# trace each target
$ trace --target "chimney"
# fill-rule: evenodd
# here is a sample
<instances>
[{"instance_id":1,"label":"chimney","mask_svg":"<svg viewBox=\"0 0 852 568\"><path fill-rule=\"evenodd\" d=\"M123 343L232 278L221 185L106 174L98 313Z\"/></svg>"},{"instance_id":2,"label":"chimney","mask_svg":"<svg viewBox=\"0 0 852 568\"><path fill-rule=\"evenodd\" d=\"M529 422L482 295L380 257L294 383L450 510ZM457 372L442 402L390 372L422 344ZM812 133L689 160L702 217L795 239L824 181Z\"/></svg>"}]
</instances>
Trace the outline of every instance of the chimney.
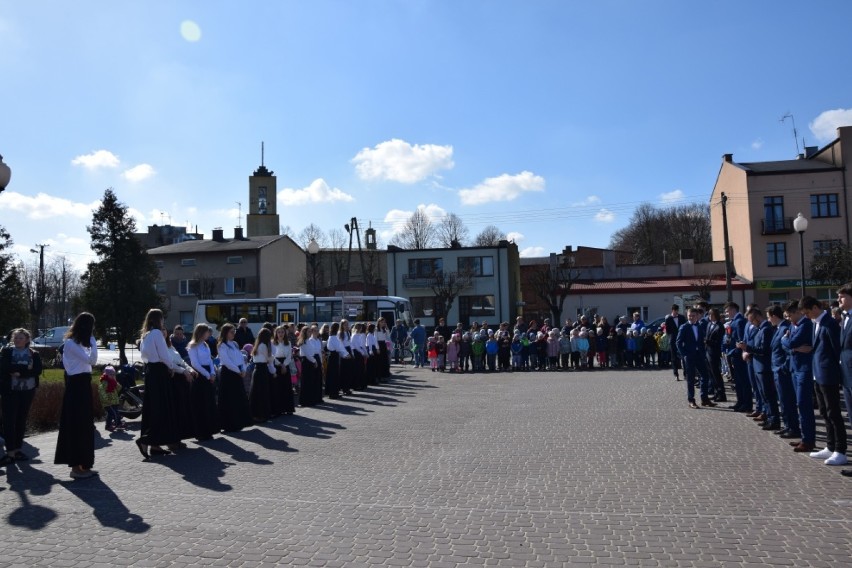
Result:
<instances>
[{"instance_id":1,"label":"chimney","mask_svg":"<svg viewBox=\"0 0 852 568\"><path fill-rule=\"evenodd\" d=\"M216 242L224 242L224 233L222 228L214 228L212 231L212 240Z\"/></svg>"},{"instance_id":2,"label":"chimney","mask_svg":"<svg viewBox=\"0 0 852 568\"><path fill-rule=\"evenodd\" d=\"M723 159L725 162L732 163L733 154L724 154L723 157Z\"/></svg>"},{"instance_id":3,"label":"chimney","mask_svg":"<svg viewBox=\"0 0 852 568\"><path fill-rule=\"evenodd\" d=\"M604 278L612 278L616 277L616 255L614 250L605 249L602 253L602 261L604 274Z\"/></svg>"},{"instance_id":4,"label":"chimney","mask_svg":"<svg viewBox=\"0 0 852 568\"><path fill-rule=\"evenodd\" d=\"M694 251L691 249L681 249L680 252L681 277L692 277L695 275L694 264Z\"/></svg>"},{"instance_id":5,"label":"chimney","mask_svg":"<svg viewBox=\"0 0 852 568\"><path fill-rule=\"evenodd\" d=\"M235 227L234 230L234 240L244 240L243 232L243 228L241 227Z\"/></svg>"}]
</instances>

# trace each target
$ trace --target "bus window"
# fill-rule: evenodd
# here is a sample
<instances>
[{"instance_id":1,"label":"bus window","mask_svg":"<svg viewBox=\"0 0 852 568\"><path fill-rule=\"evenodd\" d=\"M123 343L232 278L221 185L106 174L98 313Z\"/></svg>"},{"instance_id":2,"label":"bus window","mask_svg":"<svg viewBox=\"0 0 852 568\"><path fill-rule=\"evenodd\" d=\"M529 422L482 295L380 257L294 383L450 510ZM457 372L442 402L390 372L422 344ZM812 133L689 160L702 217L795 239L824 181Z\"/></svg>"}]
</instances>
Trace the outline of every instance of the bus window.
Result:
<instances>
[{"instance_id":1,"label":"bus window","mask_svg":"<svg viewBox=\"0 0 852 568\"><path fill-rule=\"evenodd\" d=\"M313 322L324 323L341 320L341 301L316 301L316 314L314 314L314 301L301 301L299 307L299 321L303 323L309 323Z\"/></svg>"}]
</instances>

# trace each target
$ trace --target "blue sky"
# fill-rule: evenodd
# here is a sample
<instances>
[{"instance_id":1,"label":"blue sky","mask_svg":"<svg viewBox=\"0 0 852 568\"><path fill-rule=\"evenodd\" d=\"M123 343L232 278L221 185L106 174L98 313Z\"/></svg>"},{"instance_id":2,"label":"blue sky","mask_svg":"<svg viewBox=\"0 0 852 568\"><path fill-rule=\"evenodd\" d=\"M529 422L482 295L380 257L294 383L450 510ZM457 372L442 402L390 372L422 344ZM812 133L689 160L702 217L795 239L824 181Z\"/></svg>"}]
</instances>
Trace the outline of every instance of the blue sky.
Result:
<instances>
[{"instance_id":1,"label":"blue sky","mask_svg":"<svg viewBox=\"0 0 852 568\"><path fill-rule=\"evenodd\" d=\"M708 201L724 152L741 161L788 159L796 155L791 123L778 120L790 111L809 146L829 143L837 126L852 123L851 35L852 3L841 0L810 3L774 0L745 2L621 1L388 0L83 2L0 0L0 152L13 171L12 183L0 197L0 223L10 231L23 258L35 260L28 251L36 242L49 244L48 255L64 255L80 267L91 257L85 227L106 186L133 210L141 228L162 221L195 226L208 235L218 225L229 231L237 224L237 200L247 207L249 175L260 163L260 141L266 141L266 165L278 175L280 222L297 232L311 221L327 230L341 227L352 217L378 228L382 243L419 206L436 220L450 211L464 219L473 235L490 223L513 236L525 256L559 251L566 245L605 246L640 202Z\"/></svg>"}]
</instances>

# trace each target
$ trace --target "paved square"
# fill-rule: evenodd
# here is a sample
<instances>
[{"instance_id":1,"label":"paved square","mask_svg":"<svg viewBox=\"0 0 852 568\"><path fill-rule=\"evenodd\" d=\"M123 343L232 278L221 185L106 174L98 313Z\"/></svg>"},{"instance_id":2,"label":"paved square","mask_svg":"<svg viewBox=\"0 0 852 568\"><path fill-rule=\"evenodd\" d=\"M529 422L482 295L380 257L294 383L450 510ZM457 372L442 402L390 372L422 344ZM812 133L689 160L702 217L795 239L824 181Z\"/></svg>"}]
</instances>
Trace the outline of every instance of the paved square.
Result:
<instances>
[{"instance_id":1,"label":"paved square","mask_svg":"<svg viewBox=\"0 0 852 568\"><path fill-rule=\"evenodd\" d=\"M182 453L143 463L130 434L106 435L100 423L96 465L101 477L72 482L65 467L52 465L56 433L27 438L38 458L10 466L0 476L0 509L0 566L372 566L568 566L584 564L655 566L726 566L730 565L849 566L852 553L852 480L839 476L839 470L792 452L786 441L762 431L743 415L715 409L689 410L684 387L664 371L456 375L397 369L394 381L327 407L300 409L299 414L199 445L192 443Z\"/></svg>"}]
</instances>

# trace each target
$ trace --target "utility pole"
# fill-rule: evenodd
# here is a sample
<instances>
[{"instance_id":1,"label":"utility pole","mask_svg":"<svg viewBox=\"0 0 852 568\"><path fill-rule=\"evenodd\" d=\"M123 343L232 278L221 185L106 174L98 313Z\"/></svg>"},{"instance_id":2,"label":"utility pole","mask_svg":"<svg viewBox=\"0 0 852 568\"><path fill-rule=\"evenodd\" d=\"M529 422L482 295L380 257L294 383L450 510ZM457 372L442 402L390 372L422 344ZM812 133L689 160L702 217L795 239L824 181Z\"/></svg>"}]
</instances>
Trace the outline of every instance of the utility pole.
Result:
<instances>
[{"instance_id":1,"label":"utility pole","mask_svg":"<svg viewBox=\"0 0 852 568\"><path fill-rule=\"evenodd\" d=\"M723 191L721 194L722 215L723 225L723 238L725 258L726 293L727 297L727 302L733 301L731 273L731 265L729 239L727 217L727 211L726 207L727 203L727 196Z\"/></svg>"},{"instance_id":2,"label":"utility pole","mask_svg":"<svg viewBox=\"0 0 852 568\"><path fill-rule=\"evenodd\" d=\"M39 271L37 284L35 298L30 300L31 313L34 317L33 325L38 329L43 329L41 318L44 309L46 292L44 265L44 249L50 245L45 244L34 244L39 250L30 249L30 252L39 254Z\"/></svg>"}]
</instances>

